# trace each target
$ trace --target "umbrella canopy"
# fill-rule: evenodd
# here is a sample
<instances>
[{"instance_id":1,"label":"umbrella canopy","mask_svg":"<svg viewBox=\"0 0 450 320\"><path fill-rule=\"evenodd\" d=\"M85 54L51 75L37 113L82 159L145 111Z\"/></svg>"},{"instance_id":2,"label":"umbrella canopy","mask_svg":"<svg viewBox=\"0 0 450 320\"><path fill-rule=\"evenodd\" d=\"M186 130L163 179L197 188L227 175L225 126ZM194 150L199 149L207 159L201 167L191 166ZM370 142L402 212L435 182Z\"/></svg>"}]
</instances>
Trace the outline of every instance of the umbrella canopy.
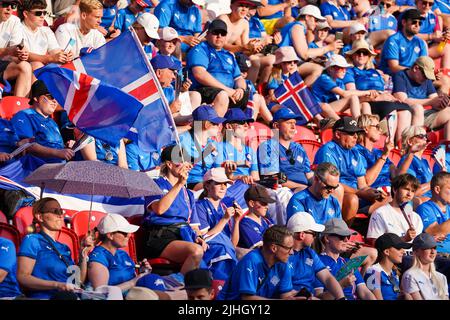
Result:
<instances>
[{"instance_id":1,"label":"umbrella canopy","mask_svg":"<svg viewBox=\"0 0 450 320\"><path fill-rule=\"evenodd\" d=\"M47 188L62 194L75 194L98 195L128 198L156 195L163 194L156 183L144 173L130 170L98 161L71 161L63 164L46 164L40 167L29 175L23 182Z\"/></svg>"}]
</instances>

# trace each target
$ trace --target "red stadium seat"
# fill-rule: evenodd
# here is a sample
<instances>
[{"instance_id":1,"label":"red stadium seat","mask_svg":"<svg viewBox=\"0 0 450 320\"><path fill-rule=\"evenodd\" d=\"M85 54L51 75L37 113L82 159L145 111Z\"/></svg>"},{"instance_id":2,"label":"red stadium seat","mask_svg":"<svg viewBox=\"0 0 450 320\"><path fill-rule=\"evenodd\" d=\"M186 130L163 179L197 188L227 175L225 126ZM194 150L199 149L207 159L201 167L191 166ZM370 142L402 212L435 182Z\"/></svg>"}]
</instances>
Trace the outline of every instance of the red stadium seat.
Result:
<instances>
[{"instance_id":1,"label":"red stadium seat","mask_svg":"<svg viewBox=\"0 0 450 320\"><path fill-rule=\"evenodd\" d=\"M81 239L87 234L88 230L89 209L84 211L79 211L72 216L71 223L71 227L73 231L77 234L77 236ZM100 221L107 213L102 212L98 211L91 211L91 220L89 224L90 231L92 230L98 225Z\"/></svg>"},{"instance_id":2,"label":"red stadium seat","mask_svg":"<svg viewBox=\"0 0 450 320\"><path fill-rule=\"evenodd\" d=\"M332 140L333 136L333 133L331 128L321 131L320 132L320 141L323 145L324 144Z\"/></svg>"},{"instance_id":3,"label":"red stadium seat","mask_svg":"<svg viewBox=\"0 0 450 320\"><path fill-rule=\"evenodd\" d=\"M398 149L394 149L390 152L389 157L389 159L397 166L402 156L401 151Z\"/></svg>"},{"instance_id":4,"label":"red stadium seat","mask_svg":"<svg viewBox=\"0 0 450 320\"><path fill-rule=\"evenodd\" d=\"M0 223L8 223L8 220L5 214L0 210Z\"/></svg>"},{"instance_id":5,"label":"red stadium seat","mask_svg":"<svg viewBox=\"0 0 450 320\"><path fill-rule=\"evenodd\" d=\"M2 237L11 240L14 244L16 248L16 252L18 252L20 245L21 240L21 236L17 228L12 225L5 223L0 222L0 237Z\"/></svg>"},{"instance_id":6,"label":"red stadium seat","mask_svg":"<svg viewBox=\"0 0 450 320\"><path fill-rule=\"evenodd\" d=\"M122 248L121 249L127 252L134 262L136 263L138 260L137 261L136 250L135 239L133 234L131 234L129 238L128 244L126 247Z\"/></svg>"},{"instance_id":7,"label":"red stadium seat","mask_svg":"<svg viewBox=\"0 0 450 320\"><path fill-rule=\"evenodd\" d=\"M272 138L273 134L272 130L267 126L264 124L257 122L253 122L247 133L247 144L255 150L257 150L258 147L261 142L268 140Z\"/></svg>"},{"instance_id":8,"label":"red stadium seat","mask_svg":"<svg viewBox=\"0 0 450 320\"><path fill-rule=\"evenodd\" d=\"M423 153L423 158L425 158L428 162L430 166L431 170L432 170L435 163L435 159L433 155L433 151L431 150L426 149Z\"/></svg>"},{"instance_id":9,"label":"red stadium seat","mask_svg":"<svg viewBox=\"0 0 450 320\"><path fill-rule=\"evenodd\" d=\"M388 137L384 135L380 135L380 139L376 142L374 144L374 148L375 148L383 150L385 142L387 138Z\"/></svg>"},{"instance_id":10,"label":"red stadium seat","mask_svg":"<svg viewBox=\"0 0 450 320\"><path fill-rule=\"evenodd\" d=\"M357 234L355 235L351 235L349 240L355 242L365 243L365 239L363 235L362 235L358 232L356 230L350 229L353 232L357 232Z\"/></svg>"},{"instance_id":11,"label":"red stadium seat","mask_svg":"<svg viewBox=\"0 0 450 320\"><path fill-rule=\"evenodd\" d=\"M71 252L72 259L73 259L75 263L77 263L79 258L80 250L80 244L79 239L77 235L74 231L65 227L63 227L59 233L56 239L58 242L65 244L70 248Z\"/></svg>"},{"instance_id":12,"label":"red stadium seat","mask_svg":"<svg viewBox=\"0 0 450 320\"><path fill-rule=\"evenodd\" d=\"M428 149L432 149L433 148L437 145L440 144L441 141L444 140L444 133L442 128L441 130L435 131L431 131L427 133L428 140L431 142L429 146L428 145Z\"/></svg>"},{"instance_id":13,"label":"red stadium seat","mask_svg":"<svg viewBox=\"0 0 450 320\"><path fill-rule=\"evenodd\" d=\"M296 141L301 144L305 150L307 154L311 164L313 163L315 155L317 151L322 145L322 144L314 140L298 140L300 141Z\"/></svg>"},{"instance_id":14,"label":"red stadium seat","mask_svg":"<svg viewBox=\"0 0 450 320\"><path fill-rule=\"evenodd\" d=\"M225 281L223 280L213 280L212 283L212 287L214 290L214 297L213 299L215 300L219 294L221 290L222 290L225 283Z\"/></svg>"},{"instance_id":15,"label":"red stadium seat","mask_svg":"<svg viewBox=\"0 0 450 320\"><path fill-rule=\"evenodd\" d=\"M22 110L27 109L31 106L28 104L29 100L30 99L26 98L13 96L4 96L0 102L0 117L9 120L14 116L14 114Z\"/></svg>"},{"instance_id":16,"label":"red stadium seat","mask_svg":"<svg viewBox=\"0 0 450 320\"><path fill-rule=\"evenodd\" d=\"M315 133L310 129L304 126L301 126L297 125L296 128L297 132L293 139L293 141L297 142L300 140L308 140L317 141L317 137Z\"/></svg>"},{"instance_id":17,"label":"red stadium seat","mask_svg":"<svg viewBox=\"0 0 450 320\"><path fill-rule=\"evenodd\" d=\"M23 237L28 234L28 227L32 225L33 219L32 208L33 207L29 206L27 207L23 207L18 210L15 214L13 218L13 224L17 229L22 237Z\"/></svg>"}]
</instances>

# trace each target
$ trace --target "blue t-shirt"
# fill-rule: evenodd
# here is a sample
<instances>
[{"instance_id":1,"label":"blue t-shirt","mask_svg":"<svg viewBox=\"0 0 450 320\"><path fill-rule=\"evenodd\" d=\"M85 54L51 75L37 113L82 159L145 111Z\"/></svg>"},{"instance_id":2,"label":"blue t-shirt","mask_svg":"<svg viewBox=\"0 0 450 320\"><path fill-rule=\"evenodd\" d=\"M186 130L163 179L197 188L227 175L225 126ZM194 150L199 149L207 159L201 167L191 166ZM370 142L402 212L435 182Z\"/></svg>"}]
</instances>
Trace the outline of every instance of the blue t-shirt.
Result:
<instances>
[{"instance_id":1,"label":"blue t-shirt","mask_svg":"<svg viewBox=\"0 0 450 320\"><path fill-rule=\"evenodd\" d=\"M431 181L433 175L432 174L430 166L427 160L423 158L421 158L421 159L416 156L415 155L407 171L407 172L417 178L421 184L426 183ZM402 164L405 160L407 156L408 155L404 155L400 160L397 167L400 168ZM425 197L429 197L430 199L432 195L430 190L424 194L422 195Z\"/></svg>"},{"instance_id":2,"label":"blue t-shirt","mask_svg":"<svg viewBox=\"0 0 450 320\"><path fill-rule=\"evenodd\" d=\"M164 177L160 177L154 181L162 191L163 195L158 195L145 197L145 204L146 212L144 216L144 224L167 225L178 223L189 223L194 224L193 218L197 216L195 213L195 199L192 192L183 187L178 194L172 204L163 215L159 215L147 209L152 202L159 200L170 191L173 187L169 181Z\"/></svg>"},{"instance_id":3,"label":"blue t-shirt","mask_svg":"<svg viewBox=\"0 0 450 320\"><path fill-rule=\"evenodd\" d=\"M117 249L116 253L113 255L110 251L105 248L101 246L96 246L93 251L89 255L89 263L96 262L104 266L108 269L109 273L108 285L114 286L130 280L135 277L135 264L131 258L128 253L121 249Z\"/></svg>"},{"instance_id":4,"label":"blue t-shirt","mask_svg":"<svg viewBox=\"0 0 450 320\"><path fill-rule=\"evenodd\" d=\"M311 172L310 162L305 150L299 143L294 142L290 142L289 149L287 149L275 139L270 139L260 144L257 152L259 171L261 175L268 175L280 172L284 173L287 177L290 180L301 184L308 185L308 180L305 174Z\"/></svg>"},{"instance_id":5,"label":"blue t-shirt","mask_svg":"<svg viewBox=\"0 0 450 320\"><path fill-rule=\"evenodd\" d=\"M284 11L282 10L280 10L270 15L266 16L259 16L259 18L264 19L271 19L280 18L284 16ZM267 3L269 5L274 5L281 4L285 2L284 0L268 0Z\"/></svg>"},{"instance_id":6,"label":"blue t-shirt","mask_svg":"<svg viewBox=\"0 0 450 320\"><path fill-rule=\"evenodd\" d=\"M187 59L187 65L192 75L192 68L198 66L203 67L217 80L229 88L234 88L235 84L235 80L241 77L241 72L233 54L225 49L217 50L211 46L208 42L202 42L202 43L194 47L188 52ZM192 90L203 86L192 76Z\"/></svg>"},{"instance_id":7,"label":"blue t-shirt","mask_svg":"<svg viewBox=\"0 0 450 320\"><path fill-rule=\"evenodd\" d=\"M388 74L392 74L388 66L387 61L390 60L398 60L400 66L407 67L411 67L417 59L421 56L427 56L427 47L426 42L415 35L410 41L404 36L402 32L398 32L389 37L384 44L381 56L380 66L380 70Z\"/></svg>"},{"instance_id":8,"label":"blue t-shirt","mask_svg":"<svg viewBox=\"0 0 450 320\"><path fill-rule=\"evenodd\" d=\"M102 20L100 25L106 29L107 29L111 26L116 15L118 11L117 5L115 5L111 7L103 7L103 15Z\"/></svg>"},{"instance_id":9,"label":"blue t-shirt","mask_svg":"<svg viewBox=\"0 0 450 320\"><path fill-rule=\"evenodd\" d=\"M131 143L126 144L126 152L128 167L130 170L141 171L146 171L151 169L159 165L160 165L160 155L157 151L150 153L145 152L138 146L137 142L132 141Z\"/></svg>"},{"instance_id":10,"label":"blue t-shirt","mask_svg":"<svg viewBox=\"0 0 450 320\"><path fill-rule=\"evenodd\" d=\"M288 265L291 270L292 278L293 289L299 291L303 288L307 289L311 293L313 293L313 284L316 278L316 274L326 268L315 251L311 247L306 247L299 251L294 251L294 254L289 257Z\"/></svg>"},{"instance_id":11,"label":"blue t-shirt","mask_svg":"<svg viewBox=\"0 0 450 320\"><path fill-rule=\"evenodd\" d=\"M378 263L370 267L369 267L364 276L364 279L368 288L368 289L372 291L376 289L380 289L384 300L397 300L400 286L399 285L399 279L394 269L389 276L380 265L379 263ZM395 292L395 288L397 288L398 292Z\"/></svg>"},{"instance_id":12,"label":"blue t-shirt","mask_svg":"<svg viewBox=\"0 0 450 320\"><path fill-rule=\"evenodd\" d=\"M316 100L322 103L329 103L338 100L339 96L331 91L333 89L337 87L341 88L341 89L345 90L344 82L340 79L333 80L328 74L324 73L313 83L311 90L311 94L312 93Z\"/></svg>"},{"instance_id":13,"label":"blue t-shirt","mask_svg":"<svg viewBox=\"0 0 450 320\"><path fill-rule=\"evenodd\" d=\"M339 257L337 261L332 258L325 253L319 255L320 259L333 276L336 276L338 272L345 264L349 260L342 257ZM356 300L356 287L361 284L365 284L363 279L359 271L355 269L354 273L356 280L353 286L349 286L343 289L345 297L349 300ZM325 293L327 291L323 283L318 279L314 283L314 289L323 288Z\"/></svg>"},{"instance_id":14,"label":"blue t-shirt","mask_svg":"<svg viewBox=\"0 0 450 320\"><path fill-rule=\"evenodd\" d=\"M308 48L314 48L312 49L318 48L322 48L318 46L316 42L311 42L308 44ZM323 55L329 59L331 58L334 53L333 51L330 51L326 53ZM344 51L343 53L345 53Z\"/></svg>"},{"instance_id":15,"label":"blue t-shirt","mask_svg":"<svg viewBox=\"0 0 450 320\"><path fill-rule=\"evenodd\" d=\"M14 244L11 240L4 238L0 237L0 268L8 273L2 282L0 282L0 298L7 297L15 297L21 294L17 279L17 266L16 249Z\"/></svg>"},{"instance_id":16,"label":"blue t-shirt","mask_svg":"<svg viewBox=\"0 0 450 320\"><path fill-rule=\"evenodd\" d=\"M286 293L292 290L291 272L286 263L280 262L275 263L271 268L269 268L262 254L260 249L255 249L244 256L238 263L228 280L219 294L216 300L240 300L242 295L255 295L270 298L279 298L281 294Z\"/></svg>"},{"instance_id":17,"label":"blue t-shirt","mask_svg":"<svg viewBox=\"0 0 450 320\"><path fill-rule=\"evenodd\" d=\"M18 255L30 258L36 261L31 275L44 280L54 281L66 283L70 275L67 271L67 267L64 262L54 250L43 235L39 234L29 234L22 241ZM72 259L70 248L66 245L48 238L70 266L75 264ZM27 297L41 299L48 299L56 293L56 290L31 290L27 293Z\"/></svg>"},{"instance_id":18,"label":"blue t-shirt","mask_svg":"<svg viewBox=\"0 0 450 320\"><path fill-rule=\"evenodd\" d=\"M248 249L261 242L262 244L263 234L269 227L273 225L273 221L271 220L269 216L261 217L261 224L251 219L246 216L244 216L241 221L239 225L239 229L240 235L238 244L238 248L239 247Z\"/></svg>"},{"instance_id":19,"label":"blue t-shirt","mask_svg":"<svg viewBox=\"0 0 450 320\"><path fill-rule=\"evenodd\" d=\"M302 23L298 21L294 21L285 25L280 31L282 39L282 41L277 45L280 47L289 46L294 47L293 41L292 38L292 30L295 25L299 25L303 27L303 32L306 36L306 28L303 23Z\"/></svg>"},{"instance_id":20,"label":"blue t-shirt","mask_svg":"<svg viewBox=\"0 0 450 320\"><path fill-rule=\"evenodd\" d=\"M200 230L207 231L215 227L223 217L227 208L232 206L232 201L226 198L221 201L217 210L209 200L205 198L197 201L195 207L196 205L196 212L200 225ZM230 219L228 223L225 226L222 231L228 238L231 238L232 223L233 219Z\"/></svg>"},{"instance_id":21,"label":"blue t-shirt","mask_svg":"<svg viewBox=\"0 0 450 320\"><path fill-rule=\"evenodd\" d=\"M284 81L285 80L291 75L289 74L282 74L280 80L276 80L275 78L271 77L270 77L268 82L266 86L266 89L269 90L273 89L274 90L278 88Z\"/></svg>"},{"instance_id":22,"label":"blue t-shirt","mask_svg":"<svg viewBox=\"0 0 450 320\"><path fill-rule=\"evenodd\" d=\"M262 33L265 33L266 31L264 26L261 22L259 18L256 16L252 16L249 20L249 39L258 39L262 38Z\"/></svg>"},{"instance_id":23,"label":"blue t-shirt","mask_svg":"<svg viewBox=\"0 0 450 320\"><path fill-rule=\"evenodd\" d=\"M399 92L403 92L407 94L408 98L421 99L426 99L432 94L436 93L436 90L431 80L427 79L421 84L417 83L408 77L406 70L402 70L402 71L395 73L392 78L393 82L393 93Z\"/></svg>"},{"instance_id":24,"label":"blue t-shirt","mask_svg":"<svg viewBox=\"0 0 450 320\"><path fill-rule=\"evenodd\" d=\"M380 150L375 148L371 151L358 143L355 147L359 152L361 154L361 158L366 169L367 170L374 166L375 162L381 157L383 152ZM391 186L390 177L390 166L393 165L392 161L388 158L387 158L377 178L371 187L376 188L386 186Z\"/></svg>"},{"instance_id":25,"label":"blue t-shirt","mask_svg":"<svg viewBox=\"0 0 450 320\"><path fill-rule=\"evenodd\" d=\"M397 19L391 14L385 14L383 15L373 15L369 16L368 32L370 33L375 31L388 30L392 30L397 31L397 27L398 23Z\"/></svg>"},{"instance_id":26,"label":"blue t-shirt","mask_svg":"<svg viewBox=\"0 0 450 320\"><path fill-rule=\"evenodd\" d=\"M294 194L290 200L286 209L287 215L287 220L289 220L291 216L298 212L308 212L313 216L316 223L321 224L325 224L329 220L333 218L337 218L342 219L342 214L340 205L338 201L335 197L331 196L327 198L323 198L319 199L314 196L307 188L303 190Z\"/></svg>"},{"instance_id":27,"label":"blue t-shirt","mask_svg":"<svg viewBox=\"0 0 450 320\"><path fill-rule=\"evenodd\" d=\"M349 150L344 148L335 142L331 141L320 147L315 156L314 164L319 164L323 162L330 162L336 166L340 173L340 182L355 189L357 188L357 178L360 177L365 176L366 172L362 158L358 150L355 147Z\"/></svg>"},{"instance_id":28,"label":"blue t-shirt","mask_svg":"<svg viewBox=\"0 0 450 320\"><path fill-rule=\"evenodd\" d=\"M43 116L33 109L28 109L17 112L11 120L16 132L20 139L35 137L35 142L43 146L56 149L64 149L64 143L57 124L52 118ZM49 162L64 162L64 160L56 158L43 158L44 161Z\"/></svg>"},{"instance_id":29,"label":"blue t-shirt","mask_svg":"<svg viewBox=\"0 0 450 320\"><path fill-rule=\"evenodd\" d=\"M357 90L371 90L384 91L385 82L384 82L383 78L379 72L375 69L360 69L356 67L346 69L346 74L343 80L344 84L350 83L354 83Z\"/></svg>"},{"instance_id":30,"label":"blue t-shirt","mask_svg":"<svg viewBox=\"0 0 450 320\"><path fill-rule=\"evenodd\" d=\"M320 5L320 9L322 14L322 16L326 17L327 16L331 16L334 20L347 21L351 20L351 15L350 13L345 7L341 6L337 6L333 3L329 2L325 2ZM332 34L336 31L341 31L344 29L342 28L336 28L332 30Z\"/></svg>"},{"instance_id":31,"label":"blue t-shirt","mask_svg":"<svg viewBox=\"0 0 450 320\"><path fill-rule=\"evenodd\" d=\"M256 152L248 145L244 145L241 151L237 150L231 143L225 141L217 143L218 154L216 158L214 166L219 168L222 164L222 163L228 160L234 161L241 165L232 173L236 176L241 175L249 176L251 172L258 171L258 168Z\"/></svg>"},{"instance_id":32,"label":"blue t-shirt","mask_svg":"<svg viewBox=\"0 0 450 320\"><path fill-rule=\"evenodd\" d=\"M114 23L114 28L117 29L121 30L122 33L127 31L130 26L137 20L138 14L136 15L127 7L123 9L121 9L118 11L116 19Z\"/></svg>"},{"instance_id":33,"label":"blue t-shirt","mask_svg":"<svg viewBox=\"0 0 450 320\"><path fill-rule=\"evenodd\" d=\"M438 23L438 19L434 12L428 11L425 15L424 20L422 20L422 24L420 28L419 34L431 34L437 29Z\"/></svg>"},{"instance_id":34,"label":"blue t-shirt","mask_svg":"<svg viewBox=\"0 0 450 320\"><path fill-rule=\"evenodd\" d=\"M15 132L15 130L11 122L5 119L0 118L0 152L9 153L13 151L17 148L16 144L19 140L19 138Z\"/></svg>"},{"instance_id":35,"label":"blue t-shirt","mask_svg":"<svg viewBox=\"0 0 450 320\"><path fill-rule=\"evenodd\" d=\"M179 0L166 0L161 2L156 7L153 14L159 19L159 27L162 28L169 26L177 30L178 34L182 36L189 35L193 35L196 33L201 33L202 29L202 18L200 10L194 5L189 6L189 7L181 5Z\"/></svg>"},{"instance_id":36,"label":"blue t-shirt","mask_svg":"<svg viewBox=\"0 0 450 320\"><path fill-rule=\"evenodd\" d=\"M447 204L445 212L442 212L436 203L430 200L418 206L416 211L421 218L424 226L423 230L425 230L432 224L436 222L440 225L441 224L450 219L450 205ZM446 238L442 241L437 243L437 251L444 253L450 253L450 234L447 234Z\"/></svg>"}]
</instances>

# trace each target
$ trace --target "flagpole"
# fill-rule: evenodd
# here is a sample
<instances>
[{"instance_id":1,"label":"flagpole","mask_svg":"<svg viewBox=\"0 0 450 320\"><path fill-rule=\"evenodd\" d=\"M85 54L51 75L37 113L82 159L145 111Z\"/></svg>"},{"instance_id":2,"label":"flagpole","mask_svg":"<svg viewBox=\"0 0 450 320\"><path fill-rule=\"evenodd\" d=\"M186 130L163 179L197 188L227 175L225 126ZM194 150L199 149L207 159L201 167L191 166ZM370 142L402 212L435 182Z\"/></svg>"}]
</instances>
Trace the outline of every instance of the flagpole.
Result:
<instances>
[{"instance_id":1,"label":"flagpole","mask_svg":"<svg viewBox=\"0 0 450 320\"><path fill-rule=\"evenodd\" d=\"M152 66L150 62L136 33L133 27L130 27L129 30L130 30L133 37L133 38L138 45L138 47L141 53L144 57L144 60L148 68L150 73L152 76L156 81L155 82L162 99L164 108L164 112L168 115L171 122L171 124L174 129L176 142L180 147L181 149L181 145L179 137L174 120L169 108L169 105L167 100L165 96L160 83L156 76L156 75ZM182 152L182 160L184 163L184 157Z\"/></svg>"}]
</instances>

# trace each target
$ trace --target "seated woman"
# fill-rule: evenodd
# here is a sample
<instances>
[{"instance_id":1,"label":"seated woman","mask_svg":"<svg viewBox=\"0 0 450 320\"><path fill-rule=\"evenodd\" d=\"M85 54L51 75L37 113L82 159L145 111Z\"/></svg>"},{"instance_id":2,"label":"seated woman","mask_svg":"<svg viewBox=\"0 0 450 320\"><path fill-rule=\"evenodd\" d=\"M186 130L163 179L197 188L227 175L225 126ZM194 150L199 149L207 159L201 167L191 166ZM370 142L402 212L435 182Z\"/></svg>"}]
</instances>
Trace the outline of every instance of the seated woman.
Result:
<instances>
[{"instance_id":1,"label":"seated woman","mask_svg":"<svg viewBox=\"0 0 450 320\"><path fill-rule=\"evenodd\" d=\"M13 299L18 296L22 294L20 290L19 285L17 279L17 274L16 270L17 266L16 249L15 245L11 240L1 237L0 238L0 300L5 299Z\"/></svg>"},{"instance_id":2,"label":"seated woman","mask_svg":"<svg viewBox=\"0 0 450 320\"><path fill-rule=\"evenodd\" d=\"M17 271L17 278L26 295L31 298L44 299L50 299L57 291L74 291L76 287L83 283L86 277L87 269L87 253L93 244L91 238L86 238L85 242L85 246L81 251L79 266L80 268L80 275L79 279L70 279L75 264L71 256L71 252L68 246L57 241L60 232L64 224L64 212L56 199L47 197L41 199L34 203L33 208L33 217L34 221L37 225L37 232L27 235L23 240L18 254Z\"/></svg>"},{"instance_id":3,"label":"seated woman","mask_svg":"<svg viewBox=\"0 0 450 320\"><path fill-rule=\"evenodd\" d=\"M100 245L96 246L89 256L88 273L88 278L90 283L94 289L104 285L113 286L118 286L125 295L128 290L136 285L137 280L141 278L144 274L152 268L146 260L142 262L144 271L136 277L135 270L135 263L126 251L120 249L127 246L130 235L138 230L139 226L130 224L124 217L118 214L109 214L102 219L97 227L99 234Z\"/></svg>"},{"instance_id":4,"label":"seated woman","mask_svg":"<svg viewBox=\"0 0 450 320\"><path fill-rule=\"evenodd\" d=\"M413 300L448 300L449 298L447 279L442 273L436 271L435 262L437 252L436 251L437 244L435 238L431 235L426 233L422 233L413 239L413 245L414 259L412 267L403 274L401 286L406 293L410 294Z\"/></svg>"},{"instance_id":5,"label":"seated woman","mask_svg":"<svg viewBox=\"0 0 450 320\"><path fill-rule=\"evenodd\" d=\"M392 111L397 110L397 121L395 122L394 135L395 141L399 142L401 139L401 133L411 125L413 111L407 104L398 102L389 92L385 91L385 80L389 80L389 75L385 75L379 70L375 69L372 61L376 54L364 39L353 42L352 49L345 54L350 58L354 66L348 69L343 80L346 90L373 90L379 93L379 95L373 95L359 99L370 104L370 109L372 114L377 114L381 120L388 116Z\"/></svg>"},{"instance_id":6,"label":"seated woman","mask_svg":"<svg viewBox=\"0 0 450 320\"><path fill-rule=\"evenodd\" d=\"M163 149L161 157L161 177L155 180L156 184L163 190L163 195L147 197L145 202L146 212L144 218L144 225L148 234L148 240L145 247L146 256L152 258L161 257L182 264L180 272L184 274L189 271L199 267L206 249L206 245L202 239L196 235L189 224L197 224L195 211L195 200L191 191L186 189L185 186L189 172L192 168L191 164L186 162L182 162L182 149L177 145L173 145Z\"/></svg>"},{"instance_id":7,"label":"seated woman","mask_svg":"<svg viewBox=\"0 0 450 320\"><path fill-rule=\"evenodd\" d=\"M378 251L377 263L370 267L368 269L364 277L368 288L370 289L375 296L377 300L390 300L411 299L406 295L401 293L399 278L399 274L396 266L401 264L406 249L411 248L412 244L403 242L401 238L395 234L391 233L385 233L375 240L375 246Z\"/></svg>"},{"instance_id":8,"label":"seated woman","mask_svg":"<svg viewBox=\"0 0 450 320\"><path fill-rule=\"evenodd\" d=\"M427 145L429 144L425 128L420 126L412 126L405 130L402 135L402 145L404 154L398 164L398 174L409 173L418 179L421 185L420 186L415 193L414 204L414 208L424 202L431 198L430 182L432 177L432 172L428 161L422 157Z\"/></svg>"},{"instance_id":9,"label":"seated woman","mask_svg":"<svg viewBox=\"0 0 450 320\"><path fill-rule=\"evenodd\" d=\"M225 173L224 168L212 168L204 175L204 191L200 197L196 204L196 211L204 239L208 242L208 248L204 255L203 260L208 266L212 273L214 279L227 280L237 262L235 248L239 241L239 227L240 221L243 215L243 211L241 207L229 197L225 197L227 190L227 184L232 182Z\"/></svg>"}]
</instances>

